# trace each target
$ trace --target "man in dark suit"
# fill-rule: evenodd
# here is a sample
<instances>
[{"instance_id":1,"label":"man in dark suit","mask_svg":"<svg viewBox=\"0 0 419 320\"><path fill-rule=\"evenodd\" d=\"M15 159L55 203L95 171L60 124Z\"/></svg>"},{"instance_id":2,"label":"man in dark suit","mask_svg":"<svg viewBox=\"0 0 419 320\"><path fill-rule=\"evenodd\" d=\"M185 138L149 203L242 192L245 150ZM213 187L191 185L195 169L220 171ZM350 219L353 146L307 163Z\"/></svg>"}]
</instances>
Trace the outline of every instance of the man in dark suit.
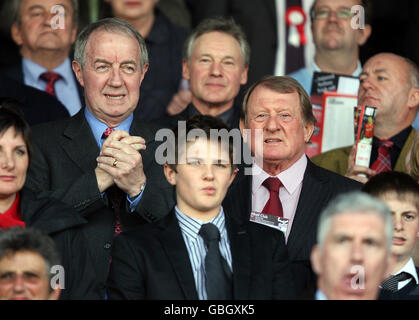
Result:
<instances>
[{"instance_id":1,"label":"man in dark suit","mask_svg":"<svg viewBox=\"0 0 419 320\"><path fill-rule=\"evenodd\" d=\"M241 28L232 19L218 18L211 18L203 21L195 28L184 44L183 69L183 78L189 81L190 95L185 101L181 101L185 92L181 92L173 97L171 104L179 104L181 109L186 108L179 114L169 117L166 122L173 127L177 125L177 121L184 119L196 114L203 114L218 117L225 121L230 128L239 128L241 106L235 102L241 86L247 82L247 76L250 54L250 47Z\"/></svg>"},{"instance_id":2,"label":"man in dark suit","mask_svg":"<svg viewBox=\"0 0 419 320\"><path fill-rule=\"evenodd\" d=\"M241 214L243 219L265 224L284 232L287 242L287 246L297 285L297 289L300 293L314 283L313 274L310 264L310 253L316 237L315 229L320 212L331 199L339 193L360 188L360 184L314 165L305 154L305 147L312 135L315 121L309 97L300 84L291 77L271 77L260 80L250 87L245 96L243 104L244 120L241 127L244 140L250 147L251 154L255 160L244 158L239 173L224 202L225 209L235 208Z\"/></svg>"},{"instance_id":3,"label":"man in dark suit","mask_svg":"<svg viewBox=\"0 0 419 320\"><path fill-rule=\"evenodd\" d=\"M46 93L13 80L0 74L0 97L6 97L14 99L20 102L22 111L25 119L31 126L42 123L56 120L66 118L70 116L64 106L56 99Z\"/></svg>"},{"instance_id":4,"label":"man in dark suit","mask_svg":"<svg viewBox=\"0 0 419 320\"><path fill-rule=\"evenodd\" d=\"M76 38L78 23L78 2L74 0L63 0L58 5L56 0L22 0L9 3L12 8L13 22L11 29L12 40L19 46L21 58L18 64L8 66L1 72L19 82L46 92L57 98L65 107L70 115L76 114L81 108L83 104L83 98L82 91L72 71L70 56L72 46Z\"/></svg>"},{"instance_id":5,"label":"man in dark suit","mask_svg":"<svg viewBox=\"0 0 419 320\"><path fill-rule=\"evenodd\" d=\"M78 80L85 90L86 106L78 114L66 120L49 123L34 128L35 150L28 174L27 186L36 192L57 198L77 209L88 221L84 228L99 279L103 287L107 276L113 235L142 223L154 221L168 212L174 203L172 188L164 178L161 166L157 165L154 159L154 154L157 144L154 139L156 128L135 118L132 114L138 103L140 85L148 67L148 55L143 38L130 24L116 19L104 19L90 25L81 32L76 42L75 58L73 68Z\"/></svg>"},{"instance_id":6,"label":"man in dark suit","mask_svg":"<svg viewBox=\"0 0 419 320\"><path fill-rule=\"evenodd\" d=\"M413 299L414 295L419 300L418 290L419 286L418 271L413 259L413 255L417 239L419 235L419 184L407 174L390 170L389 172L383 172L371 178L364 186L362 190L386 203L391 210L393 222L393 234L391 250L395 263L392 267L390 278L383 282L381 286L380 299L400 300L405 299ZM398 281L391 281L396 278Z\"/></svg>"},{"instance_id":7,"label":"man in dark suit","mask_svg":"<svg viewBox=\"0 0 419 320\"><path fill-rule=\"evenodd\" d=\"M184 134L188 136L198 129L203 133L193 139L182 140L181 128L174 136L176 141L173 161L165 164L164 172L169 183L175 186L177 203L169 215L154 224L144 225L135 230L119 235L115 240L108 284L108 295L110 299L192 299L196 300L247 299L287 299L295 297L292 277L283 235L267 227L240 220L235 211L224 211L221 205L227 191L237 172L233 163L233 142L224 143L220 137L212 139L214 130L224 130L228 129L222 121L210 116L197 115L186 121ZM214 233L214 242L206 238L211 229ZM213 259L215 251L218 259ZM213 268L217 262L219 269Z\"/></svg>"}]
</instances>

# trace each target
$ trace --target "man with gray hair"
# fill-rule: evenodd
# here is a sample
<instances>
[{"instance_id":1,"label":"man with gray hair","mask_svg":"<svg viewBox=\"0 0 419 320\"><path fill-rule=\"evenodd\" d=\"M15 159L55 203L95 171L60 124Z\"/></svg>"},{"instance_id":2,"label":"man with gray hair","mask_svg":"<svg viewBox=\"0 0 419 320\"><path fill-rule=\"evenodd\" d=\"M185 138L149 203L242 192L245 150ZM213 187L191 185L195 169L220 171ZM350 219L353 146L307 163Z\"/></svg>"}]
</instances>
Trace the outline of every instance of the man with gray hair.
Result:
<instances>
[{"instance_id":1,"label":"man with gray hair","mask_svg":"<svg viewBox=\"0 0 419 320\"><path fill-rule=\"evenodd\" d=\"M69 115L74 115L81 109L83 102L82 92L72 71L70 53L73 44L76 39L78 23L78 0L63 0L59 2L55 0L18 0L10 3L13 9L14 21L11 27L12 40L19 46L22 59L20 63L4 70L4 74L24 84L46 92L57 98L65 107Z\"/></svg>"},{"instance_id":2,"label":"man with gray hair","mask_svg":"<svg viewBox=\"0 0 419 320\"><path fill-rule=\"evenodd\" d=\"M0 232L0 300L58 300L61 290L61 285L51 281L56 267L59 271L60 258L53 240L45 234L35 229L15 227Z\"/></svg>"},{"instance_id":3,"label":"man with gray hair","mask_svg":"<svg viewBox=\"0 0 419 320\"><path fill-rule=\"evenodd\" d=\"M104 285L107 275L113 236L144 222L152 222L166 214L174 203L171 186L165 181L162 168L155 161L155 151L157 144L154 139L157 128L136 118L133 113L138 104L139 98L140 86L148 67L148 55L144 40L135 28L121 20L111 18L98 21L88 26L79 34L76 44L73 68L78 80L85 91L85 107L72 118L43 125L34 128L35 150L27 178L27 186L36 192L60 199L80 212L89 221L84 227L98 276L104 291Z\"/></svg>"},{"instance_id":4,"label":"man with gray hair","mask_svg":"<svg viewBox=\"0 0 419 320\"><path fill-rule=\"evenodd\" d=\"M176 126L178 120L184 119L196 114L212 115L225 121L230 128L238 128L240 119L240 106L235 104L235 98L239 94L240 86L246 84L250 57L250 47L242 30L232 19L220 18L211 18L203 21L197 26L185 42L183 57L183 77L189 81L191 96L184 97L178 93L172 100L172 107L179 110L187 107L184 111L168 120L172 126ZM175 114L171 110L169 105L168 113ZM173 106L178 104L178 108Z\"/></svg>"},{"instance_id":5,"label":"man with gray hair","mask_svg":"<svg viewBox=\"0 0 419 320\"><path fill-rule=\"evenodd\" d=\"M316 299L321 300L327 299L332 300L373 300L377 299L381 282L387 277L392 265L391 260L391 251L393 232L392 216L389 208L382 202L366 194L359 192L352 192L338 196L332 200L322 213L318 224L317 237L317 243L314 247L311 254L311 260L313 268L318 277Z\"/></svg>"}]
</instances>

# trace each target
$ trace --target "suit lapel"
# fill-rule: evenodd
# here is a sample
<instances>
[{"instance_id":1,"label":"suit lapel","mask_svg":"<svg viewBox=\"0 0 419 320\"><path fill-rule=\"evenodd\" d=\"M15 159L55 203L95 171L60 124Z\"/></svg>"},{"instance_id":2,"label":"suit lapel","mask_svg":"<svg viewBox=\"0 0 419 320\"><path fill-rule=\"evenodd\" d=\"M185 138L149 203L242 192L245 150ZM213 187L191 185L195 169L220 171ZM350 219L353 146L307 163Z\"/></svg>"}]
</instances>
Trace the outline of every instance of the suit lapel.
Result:
<instances>
[{"instance_id":1,"label":"suit lapel","mask_svg":"<svg viewBox=\"0 0 419 320\"><path fill-rule=\"evenodd\" d=\"M290 234L287 242L287 246L291 260L294 259L296 254L303 248L304 248L309 240L306 235L310 235L316 227L318 216L314 213L320 213L324 205L329 199L326 195L330 193L326 187L327 185L327 179L324 177L318 174L315 166L308 160L306 171L304 175L302 188L297 207Z\"/></svg>"},{"instance_id":2,"label":"suit lapel","mask_svg":"<svg viewBox=\"0 0 419 320\"><path fill-rule=\"evenodd\" d=\"M70 118L69 125L63 130L63 136L67 138L62 142L62 146L70 159L84 172L90 171L97 166L96 158L99 153L99 148L96 143L90 128L84 116L84 108L82 108L74 117Z\"/></svg>"},{"instance_id":3,"label":"suit lapel","mask_svg":"<svg viewBox=\"0 0 419 320\"><path fill-rule=\"evenodd\" d=\"M158 236L178 279L180 286L187 300L198 300L195 283L188 253L173 209L167 216L158 222L157 222L163 229Z\"/></svg>"},{"instance_id":4,"label":"suit lapel","mask_svg":"<svg viewBox=\"0 0 419 320\"><path fill-rule=\"evenodd\" d=\"M223 208L235 215L235 217L239 217L245 221L249 221L252 205L251 206L252 194L252 180L251 175L245 175L244 173L245 167L241 166L238 174L233 183L230 187L226 196L223 202Z\"/></svg>"},{"instance_id":5,"label":"suit lapel","mask_svg":"<svg viewBox=\"0 0 419 320\"><path fill-rule=\"evenodd\" d=\"M230 248L232 257L233 279L233 287L234 299L249 299L249 293L251 273L250 241L248 231L239 222L225 211L226 225L230 242Z\"/></svg>"}]
</instances>

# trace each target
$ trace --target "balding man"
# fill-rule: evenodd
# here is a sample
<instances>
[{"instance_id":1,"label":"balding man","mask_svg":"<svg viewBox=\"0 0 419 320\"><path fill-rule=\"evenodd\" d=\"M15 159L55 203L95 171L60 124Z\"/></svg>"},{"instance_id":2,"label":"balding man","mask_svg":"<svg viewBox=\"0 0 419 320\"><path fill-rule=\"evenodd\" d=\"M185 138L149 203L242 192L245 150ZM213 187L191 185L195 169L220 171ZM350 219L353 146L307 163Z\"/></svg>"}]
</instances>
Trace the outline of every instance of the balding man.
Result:
<instances>
[{"instance_id":1,"label":"balding man","mask_svg":"<svg viewBox=\"0 0 419 320\"><path fill-rule=\"evenodd\" d=\"M377 167L376 161L380 161L380 157L388 155L391 167L384 169L406 172L405 159L414 137L414 130L411 126L416 116L419 102L419 69L413 62L406 58L390 53L380 53L370 58L365 64L360 77L360 87L358 93L358 105L365 105L377 107L376 121L374 129L374 135L369 168L364 166L354 165L354 158L355 148L349 147L336 149L313 157L313 162L320 166L364 183L372 176L381 171L370 169Z\"/></svg>"}]
</instances>

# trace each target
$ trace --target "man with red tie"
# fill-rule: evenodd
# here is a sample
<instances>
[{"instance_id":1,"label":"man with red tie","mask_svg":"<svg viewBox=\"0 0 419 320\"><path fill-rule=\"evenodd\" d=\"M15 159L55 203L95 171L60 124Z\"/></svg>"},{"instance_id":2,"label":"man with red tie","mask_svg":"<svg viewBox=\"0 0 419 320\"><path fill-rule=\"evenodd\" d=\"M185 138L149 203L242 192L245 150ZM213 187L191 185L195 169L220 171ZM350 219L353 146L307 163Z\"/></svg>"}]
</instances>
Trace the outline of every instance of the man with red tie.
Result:
<instances>
[{"instance_id":1,"label":"man with red tie","mask_svg":"<svg viewBox=\"0 0 419 320\"><path fill-rule=\"evenodd\" d=\"M367 60L360 76L360 87L358 93L358 106L365 105L376 107L377 111L370 163L369 167L354 165L354 159L355 147L339 148L313 157L313 162L322 167L364 183L372 176L383 171L393 170L407 173L405 162L407 154L413 142L415 131L412 126L416 116L419 103L419 70L415 63L403 57L389 53L380 53Z\"/></svg>"},{"instance_id":2,"label":"man with red tie","mask_svg":"<svg viewBox=\"0 0 419 320\"><path fill-rule=\"evenodd\" d=\"M234 183L231 187L224 203L225 208L233 208L242 213L244 219L268 225L284 233L297 284L300 294L309 287L314 286L314 276L310 264L310 251L315 242L317 218L329 200L339 193L360 188L360 184L314 165L305 154L305 148L313 133L315 120L308 95L297 81L289 77L267 77L260 80L250 87L245 96L243 104L244 120L241 127L244 140L250 146L253 162L242 165Z\"/></svg>"},{"instance_id":3,"label":"man with red tie","mask_svg":"<svg viewBox=\"0 0 419 320\"><path fill-rule=\"evenodd\" d=\"M11 2L14 19L11 29L12 39L19 47L22 58L20 63L9 67L2 71L8 76L24 84L46 92L55 97L63 104L71 117L82 108L82 91L72 71L70 53L72 46L76 39L78 23L78 0L63 0L58 2L54 0L21 0ZM33 101L34 105L39 101Z\"/></svg>"},{"instance_id":4,"label":"man with red tie","mask_svg":"<svg viewBox=\"0 0 419 320\"><path fill-rule=\"evenodd\" d=\"M84 89L86 106L71 118L42 125L34 128L35 150L28 173L27 186L36 192L58 199L72 206L88 220L85 230L89 248L93 257L96 271L104 293L104 286L109 268L110 254L114 236L142 223L154 221L166 214L174 203L171 187L164 178L162 167L155 162L156 143L154 139L157 128L133 116L139 100L140 86L148 68L148 54L144 40L135 28L126 22L113 18L98 21L88 26L79 34L76 42L73 69L80 84Z\"/></svg>"}]
</instances>

